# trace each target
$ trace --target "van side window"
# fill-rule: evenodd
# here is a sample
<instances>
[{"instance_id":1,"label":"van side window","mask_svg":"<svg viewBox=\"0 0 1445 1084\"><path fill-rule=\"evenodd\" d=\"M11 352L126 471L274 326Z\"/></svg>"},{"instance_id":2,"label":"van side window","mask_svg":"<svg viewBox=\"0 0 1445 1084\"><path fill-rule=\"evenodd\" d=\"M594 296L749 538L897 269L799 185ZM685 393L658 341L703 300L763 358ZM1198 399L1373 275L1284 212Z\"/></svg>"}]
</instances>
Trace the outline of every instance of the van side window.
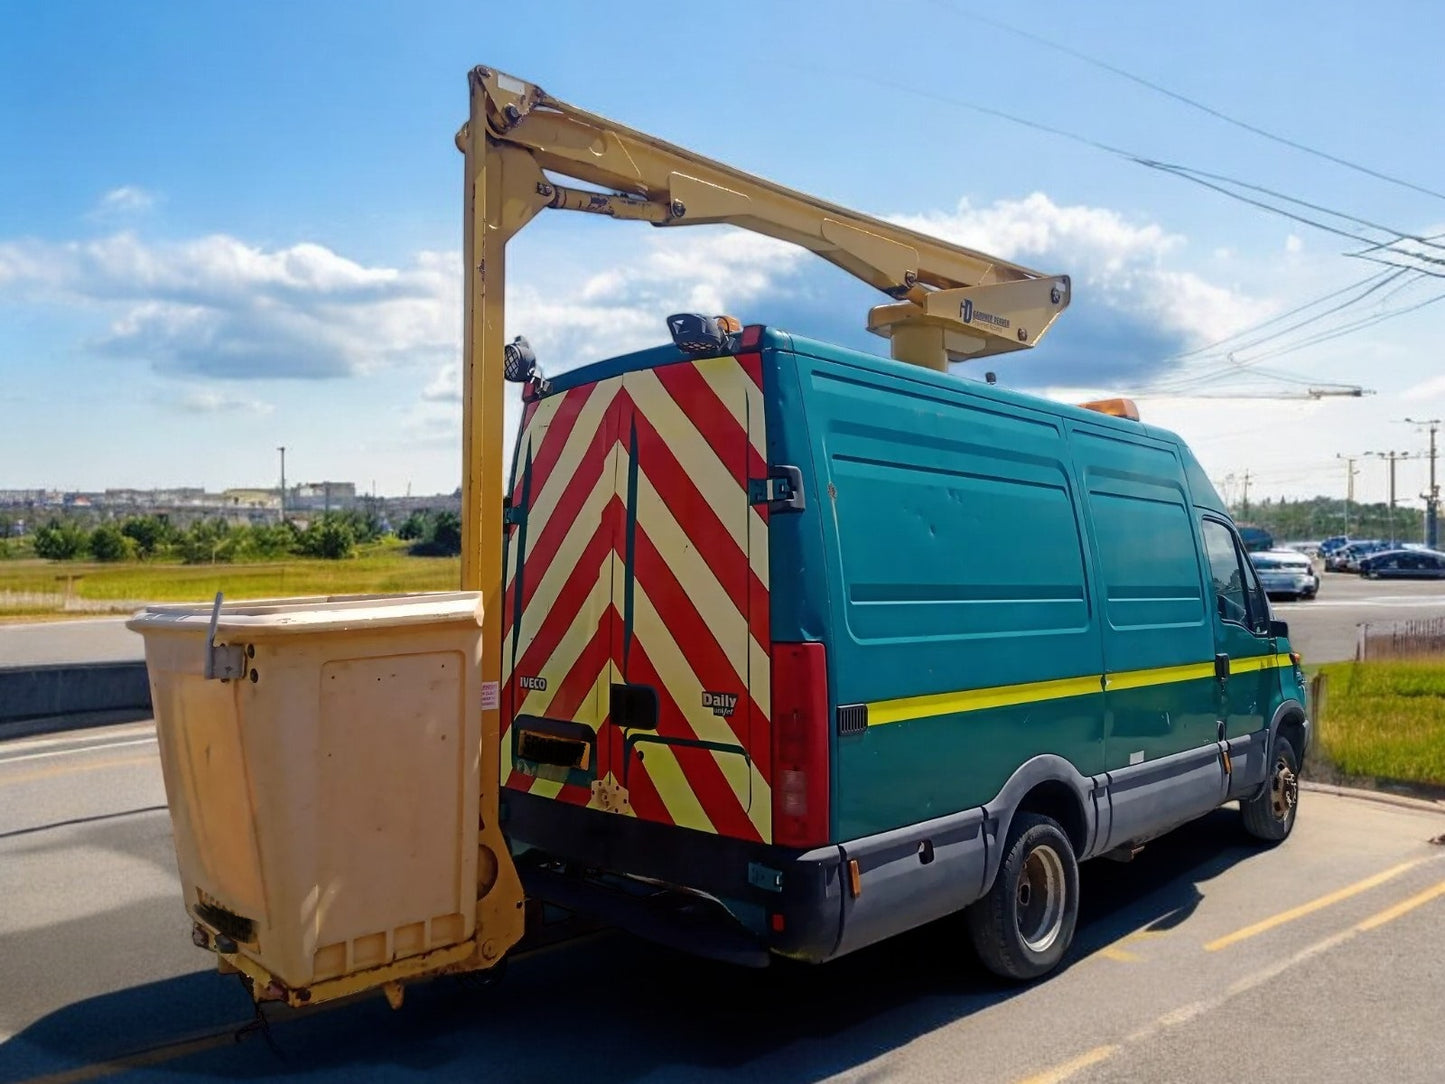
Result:
<instances>
[{"instance_id":1,"label":"van side window","mask_svg":"<svg viewBox=\"0 0 1445 1084\"><path fill-rule=\"evenodd\" d=\"M1244 570L1245 582L1250 619L1248 623L1255 633L1262 635L1267 633L1271 617L1266 594L1258 579L1256 571L1248 555L1239 548L1239 544L1236 540L1237 555Z\"/></svg>"},{"instance_id":2,"label":"van side window","mask_svg":"<svg viewBox=\"0 0 1445 1084\"><path fill-rule=\"evenodd\" d=\"M1225 525L1217 521L1205 519L1203 523L1203 533L1216 600L1217 610L1222 618L1248 627L1252 625L1244 572L1233 536Z\"/></svg>"}]
</instances>

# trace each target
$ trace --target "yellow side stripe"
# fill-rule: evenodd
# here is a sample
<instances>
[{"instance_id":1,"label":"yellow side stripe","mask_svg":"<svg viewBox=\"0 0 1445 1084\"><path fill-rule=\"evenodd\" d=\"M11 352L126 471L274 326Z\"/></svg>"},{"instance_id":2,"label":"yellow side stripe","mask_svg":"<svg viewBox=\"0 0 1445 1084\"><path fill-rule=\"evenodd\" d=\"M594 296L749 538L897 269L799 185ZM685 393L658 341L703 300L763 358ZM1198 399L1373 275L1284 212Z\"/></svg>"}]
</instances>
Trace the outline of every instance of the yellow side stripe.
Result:
<instances>
[{"instance_id":1,"label":"yellow side stripe","mask_svg":"<svg viewBox=\"0 0 1445 1084\"><path fill-rule=\"evenodd\" d=\"M1101 678L1097 675L919 696L868 703L868 722L870 726L920 718L1096 693L1101 691Z\"/></svg>"},{"instance_id":2,"label":"yellow side stripe","mask_svg":"<svg viewBox=\"0 0 1445 1084\"><path fill-rule=\"evenodd\" d=\"M869 727L897 722L1099 693L1105 690L1120 691L1214 677L1214 663L1208 662L1068 678L917 696L867 703ZM1294 665L1288 653L1230 661L1232 674Z\"/></svg>"},{"instance_id":3,"label":"yellow side stripe","mask_svg":"<svg viewBox=\"0 0 1445 1084\"><path fill-rule=\"evenodd\" d=\"M1214 662L1189 664L1168 667L1111 673L1103 676L1102 688L1118 691L1213 677L1215 673Z\"/></svg>"}]
</instances>

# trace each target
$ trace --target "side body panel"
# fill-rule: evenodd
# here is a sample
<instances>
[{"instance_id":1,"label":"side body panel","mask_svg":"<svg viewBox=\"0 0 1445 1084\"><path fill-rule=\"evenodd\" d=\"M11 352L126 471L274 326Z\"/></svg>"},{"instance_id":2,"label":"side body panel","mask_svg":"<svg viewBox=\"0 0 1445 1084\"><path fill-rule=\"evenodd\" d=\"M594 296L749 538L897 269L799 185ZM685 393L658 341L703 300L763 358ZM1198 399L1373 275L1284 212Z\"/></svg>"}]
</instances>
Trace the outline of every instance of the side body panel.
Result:
<instances>
[{"instance_id":1,"label":"side body panel","mask_svg":"<svg viewBox=\"0 0 1445 1084\"><path fill-rule=\"evenodd\" d=\"M961 382L917 376L899 366L799 352L792 360L803 399L821 527L828 598L830 687L836 706L867 705L867 727L837 736L834 764L834 825L837 839L853 839L979 807L997 795L1014 770L1035 754L1056 752L1086 776L1103 768L1102 659L1080 508L1062 419L974 392Z\"/></svg>"}]
</instances>

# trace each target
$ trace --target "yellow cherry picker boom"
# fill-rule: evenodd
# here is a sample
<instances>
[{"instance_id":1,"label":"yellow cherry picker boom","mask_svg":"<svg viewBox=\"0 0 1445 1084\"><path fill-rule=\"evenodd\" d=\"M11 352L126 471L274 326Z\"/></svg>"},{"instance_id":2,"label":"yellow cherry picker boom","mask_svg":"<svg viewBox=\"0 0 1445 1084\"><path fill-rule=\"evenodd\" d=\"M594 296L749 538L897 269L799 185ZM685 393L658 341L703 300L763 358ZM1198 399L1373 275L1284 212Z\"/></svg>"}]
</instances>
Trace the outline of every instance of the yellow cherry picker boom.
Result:
<instances>
[{"instance_id":1,"label":"yellow cherry picker boom","mask_svg":"<svg viewBox=\"0 0 1445 1084\"><path fill-rule=\"evenodd\" d=\"M240 972L256 1000L306 1005L380 988L396 1006L404 983L437 974L489 970L534 940L540 907L529 906L499 821L503 598L505 379L530 376L527 353L505 339L506 246L540 211L568 210L671 227L724 223L802 246L886 295L868 314L868 329L889 339L894 359L927 368L1033 347L1070 302L1069 278L1042 273L787 189L557 100L530 83L480 66L469 73L470 117L455 138L465 157L465 267L462 591L448 594L281 600L148 607L130 625L144 634L163 765L185 899L197 945L217 953L221 970Z\"/></svg>"}]
</instances>

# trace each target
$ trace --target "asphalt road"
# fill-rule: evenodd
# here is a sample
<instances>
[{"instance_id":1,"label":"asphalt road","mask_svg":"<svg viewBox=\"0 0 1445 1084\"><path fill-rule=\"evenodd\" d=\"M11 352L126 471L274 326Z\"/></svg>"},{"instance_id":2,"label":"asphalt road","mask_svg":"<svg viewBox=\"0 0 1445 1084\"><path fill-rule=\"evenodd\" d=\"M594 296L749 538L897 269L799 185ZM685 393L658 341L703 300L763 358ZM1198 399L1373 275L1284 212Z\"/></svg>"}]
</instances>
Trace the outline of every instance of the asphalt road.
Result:
<instances>
[{"instance_id":1,"label":"asphalt road","mask_svg":"<svg viewBox=\"0 0 1445 1084\"><path fill-rule=\"evenodd\" d=\"M392 1013L378 994L334 1009L271 1013L270 1036L233 1037L253 1012L236 979L217 975L188 941L151 730L141 725L4 744L0 755L0 1081L239 1079L757 1081L1215 1081L1248 1079L1438 1081L1445 1061L1445 956L1445 848L1427 842L1445 832L1445 812L1307 791L1294 838L1275 850L1257 850L1242 835L1234 809L1221 810L1158 841L1127 866L1099 861L1083 867L1084 914L1067 969L1036 986L1005 987L984 973L949 921L820 968L784 967L754 973L701 962L609 933L516 962L500 986L478 991L451 979L410 988L402 1010Z\"/></svg>"},{"instance_id":2,"label":"asphalt road","mask_svg":"<svg viewBox=\"0 0 1445 1084\"><path fill-rule=\"evenodd\" d=\"M1273 602L1272 608L1278 618L1289 622L1292 646L1302 654L1307 664L1352 659L1355 654L1358 624L1445 616L1445 581L1367 580L1347 573L1322 573L1322 584L1317 598L1304 602Z\"/></svg>"},{"instance_id":3,"label":"asphalt road","mask_svg":"<svg viewBox=\"0 0 1445 1084\"><path fill-rule=\"evenodd\" d=\"M1445 581L1365 581L1354 575L1326 573L1318 599L1301 603L1275 602L1276 615L1290 623L1292 642L1310 663L1349 659L1354 656L1357 623L1445 615ZM138 660L145 656L140 636L124 628L124 617L43 623L0 624L0 666L23 666L69 662Z\"/></svg>"},{"instance_id":4,"label":"asphalt road","mask_svg":"<svg viewBox=\"0 0 1445 1084\"><path fill-rule=\"evenodd\" d=\"M0 666L32 666L62 663L128 661L144 659L144 646L140 635L125 628L125 617L0 624Z\"/></svg>"}]
</instances>

